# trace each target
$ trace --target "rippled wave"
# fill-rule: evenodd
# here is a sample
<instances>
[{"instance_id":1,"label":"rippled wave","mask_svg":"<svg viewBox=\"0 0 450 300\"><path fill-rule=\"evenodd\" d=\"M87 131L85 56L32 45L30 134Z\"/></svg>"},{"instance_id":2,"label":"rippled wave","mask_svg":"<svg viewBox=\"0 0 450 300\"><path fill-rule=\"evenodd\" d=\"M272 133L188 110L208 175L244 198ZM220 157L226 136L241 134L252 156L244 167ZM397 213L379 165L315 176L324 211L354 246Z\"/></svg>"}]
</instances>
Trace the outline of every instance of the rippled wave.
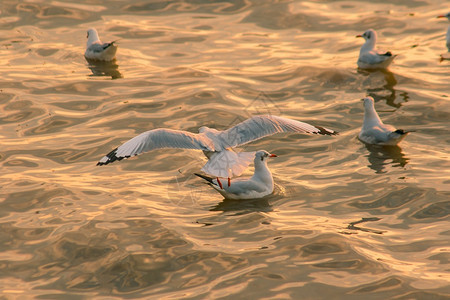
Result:
<instances>
[{"instance_id":1,"label":"rippled wave","mask_svg":"<svg viewBox=\"0 0 450 300\"><path fill-rule=\"evenodd\" d=\"M0 189L0 292L6 297L47 299L88 298L243 298L442 299L449 297L449 202L448 61L439 61L439 54L444 53L447 22L434 18L449 9L439 1L364 2L312 1L177 1L80 2L60 1L4 1L0 13L0 108L2 185ZM275 114L338 130L339 136L280 135L258 140L241 148L246 151L265 149L279 156L269 163L276 185L274 194L260 200L242 201L226 200L194 175L207 160L200 151L167 149L155 151L103 167L95 167L97 160L123 142L144 131L161 127L197 132L202 125L223 130L255 114ZM399 146L387 147L363 145L357 138L363 115L362 96L371 95L384 122L413 131ZM361 41L353 37L371 27L379 31L379 46L399 55L388 71L362 71L355 67ZM96 27L103 41L118 40L117 60L111 63L88 62L83 57L88 27Z\"/></svg>"}]
</instances>

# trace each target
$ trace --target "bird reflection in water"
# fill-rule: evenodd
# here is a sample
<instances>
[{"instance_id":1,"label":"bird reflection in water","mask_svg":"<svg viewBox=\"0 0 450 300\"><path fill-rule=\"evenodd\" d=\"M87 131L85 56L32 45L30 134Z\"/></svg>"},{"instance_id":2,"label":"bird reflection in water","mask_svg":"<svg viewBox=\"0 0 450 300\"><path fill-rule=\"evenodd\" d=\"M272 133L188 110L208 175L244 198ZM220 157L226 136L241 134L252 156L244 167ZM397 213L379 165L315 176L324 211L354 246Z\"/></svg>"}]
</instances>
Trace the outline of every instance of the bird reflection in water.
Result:
<instances>
[{"instance_id":1,"label":"bird reflection in water","mask_svg":"<svg viewBox=\"0 0 450 300\"><path fill-rule=\"evenodd\" d=\"M380 87L368 88L367 91L367 95L373 97L377 102L382 99L386 99L386 104L392 107L397 108L401 107L403 102L408 102L409 96L407 92L401 92L400 96L402 100L396 102L397 94L395 87L398 83L397 80L392 72L386 69L366 70L358 69L358 73L369 76L367 77L370 82L370 86L374 86L374 82L380 79L376 78L382 75L384 80L384 85Z\"/></svg>"},{"instance_id":2,"label":"bird reflection in water","mask_svg":"<svg viewBox=\"0 0 450 300\"><path fill-rule=\"evenodd\" d=\"M224 199L222 201L211 208L210 211L235 212L234 216L235 215L243 215L254 212L272 212L273 208L271 203L280 199L284 198L286 192L285 191L284 187L275 183L273 193L264 197L260 198L240 200Z\"/></svg>"},{"instance_id":3,"label":"bird reflection in water","mask_svg":"<svg viewBox=\"0 0 450 300\"><path fill-rule=\"evenodd\" d=\"M88 63L88 68L92 71L92 75L89 76L108 77L110 75L111 79L115 79L122 78L123 77L119 70L118 71L119 66L117 64L115 59L111 61L102 61L86 59Z\"/></svg>"},{"instance_id":4,"label":"bird reflection in water","mask_svg":"<svg viewBox=\"0 0 450 300\"><path fill-rule=\"evenodd\" d=\"M352 222L347 226L347 229L357 231L361 231L370 233L381 234L385 233L385 231L375 230L368 228L359 226L355 226L362 223L376 221L381 220L380 218L376 217L371 217L369 218L362 218L361 220ZM353 234L353 232L343 232L341 233L348 234Z\"/></svg>"},{"instance_id":5,"label":"bird reflection in water","mask_svg":"<svg viewBox=\"0 0 450 300\"><path fill-rule=\"evenodd\" d=\"M221 202L211 208L210 211L235 212L235 215L242 215L254 212L269 212L273 211L272 206L269 200L273 200L274 196L270 195L263 198L257 199L237 200L225 199Z\"/></svg>"},{"instance_id":6,"label":"bird reflection in water","mask_svg":"<svg viewBox=\"0 0 450 300\"><path fill-rule=\"evenodd\" d=\"M380 145L373 145L364 143L365 147L370 153L367 155L370 165L367 166L372 169L377 173L384 173L387 171L384 171L386 165L391 165L394 167L405 167L409 160L402 152L402 149L396 145L392 146Z\"/></svg>"}]
</instances>

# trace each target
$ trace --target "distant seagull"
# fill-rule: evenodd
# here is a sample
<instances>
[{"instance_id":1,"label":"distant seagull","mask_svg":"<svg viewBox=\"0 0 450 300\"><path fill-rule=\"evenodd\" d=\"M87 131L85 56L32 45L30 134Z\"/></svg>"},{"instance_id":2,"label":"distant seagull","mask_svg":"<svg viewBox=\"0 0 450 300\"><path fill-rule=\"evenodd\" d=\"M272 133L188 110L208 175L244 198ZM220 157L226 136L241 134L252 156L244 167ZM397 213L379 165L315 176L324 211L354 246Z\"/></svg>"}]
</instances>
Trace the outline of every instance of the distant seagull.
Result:
<instances>
[{"instance_id":1,"label":"distant seagull","mask_svg":"<svg viewBox=\"0 0 450 300\"><path fill-rule=\"evenodd\" d=\"M117 45L114 45L115 41L108 43L102 43L99 38L97 31L93 27L87 31L87 47L85 53L85 57L90 60L107 61L111 61L115 59L115 55L117 50Z\"/></svg>"},{"instance_id":2,"label":"distant seagull","mask_svg":"<svg viewBox=\"0 0 450 300\"><path fill-rule=\"evenodd\" d=\"M450 26L449 24L446 36L446 45L448 49L449 53L450 51ZM450 22L450 12L444 15L440 15L436 17L438 18L447 18Z\"/></svg>"},{"instance_id":3,"label":"distant seagull","mask_svg":"<svg viewBox=\"0 0 450 300\"><path fill-rule=\"evenodd\" d=\"M391 51L385 52L380 52L375 49L376 44L377 40L377 34L373 29L369 29L361 35L357 35L356 37L362 37L365 39L365 43L362 45L357 63L359 68L364 69L384 69L388 67L393 60L397 55L392 55Z\"/></svg>"},{"instance_id":4,"label":"distant seagull","mask_svg":"<svg viewBox=\"0 0 450 300\"><path fill-rule=\"evenodd\" d=\"M289 132L305 133L327 135L335 135L338 133L323 127L310 125L310 124L286 118L269 115L262 115L253 117L232 127L227 130L221 131L204 126L199 128L199 134L183 131L162 128L158 129L154 129L143 133L131 139L101 158L97 165L104 165L149 151L156 149L167 148L172 148L193 149L202 150L209 160L202 169L204 172L217 177L228 177L239 176L248 166L254 158L254 153L245 152L235 153L232 148L237 147L273 134Z\"/></svg>"},{"instance_id":5,"label":"distant seagull","mask_svg":"<svg viewBox=\"0 0 450 300\"><path fill-rule=\"evenodd\" d=\"M359 134L359 139L364 142L368 144L387 145L395 145L399 143L408 133L413 131L405 131L401 129L395 129L393 126L384 124L379 117L374 107L374 99L371 97L366 97L363 99L364 103L365 112L364 116L363 125Z\"/></svg>"},{"instance_id":6,"label":"distant seagull","mask_svg":"<svg viewBox=\"0 0 450 300\"><path fill-rule=\"evenodd\" d=\"M214 178L195 173L198 176L204 179L217 191L226 199L232 199L236 200L261 198L272 193L274 188L274 184L272 175L267 165L267 159L270 157L275 157L277 155L271 154L264 150L260 150L255 153L254 160L254 165L255 169L252 177L246 180L240 179L233 180L233 183L227 185L222 183L219 178Z\"/></svg>"}]
</instances>

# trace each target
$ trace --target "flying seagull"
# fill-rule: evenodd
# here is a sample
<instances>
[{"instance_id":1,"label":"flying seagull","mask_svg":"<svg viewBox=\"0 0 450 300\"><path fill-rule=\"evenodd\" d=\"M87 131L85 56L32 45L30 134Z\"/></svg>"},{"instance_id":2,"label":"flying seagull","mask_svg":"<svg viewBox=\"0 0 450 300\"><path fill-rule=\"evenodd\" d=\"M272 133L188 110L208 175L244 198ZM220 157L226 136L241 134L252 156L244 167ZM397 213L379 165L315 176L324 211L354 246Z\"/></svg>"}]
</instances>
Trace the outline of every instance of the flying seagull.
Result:
<instances>
[{"instance_id":1,"label":"flying seagull","mask_svg":"<svg viewBox=\"0 0 450 300\"><path fill-rule=\"evenodd\" d=\"M226 130L222 131L204 126L199 128L199 133L197 134L190 132L163 128L155 129L142 133L126 142L103 157L96 165L104 165L133 156L156 149L169 148L191 149L202 150L209 160L203 167L201 171L217 177L231 177L241 175L252 161L254 157L254 152L235 152L232 148L275 134L289 132L304 133L326 135L336 135L338 132L319 126L314 126L307 123L281 117L270 115L259 115L246 120Z\"/></svg>"}]
</instances>

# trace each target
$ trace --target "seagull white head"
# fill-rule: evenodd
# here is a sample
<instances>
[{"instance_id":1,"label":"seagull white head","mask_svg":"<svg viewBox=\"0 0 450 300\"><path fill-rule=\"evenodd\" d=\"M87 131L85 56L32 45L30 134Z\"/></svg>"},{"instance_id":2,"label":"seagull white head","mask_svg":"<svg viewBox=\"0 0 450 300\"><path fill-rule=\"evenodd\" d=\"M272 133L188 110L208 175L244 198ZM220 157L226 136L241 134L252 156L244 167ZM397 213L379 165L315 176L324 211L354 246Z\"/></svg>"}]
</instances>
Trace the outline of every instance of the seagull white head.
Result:
<instances>
[{"instance_id":1,"label":"seagull white head","mask_svg":"<svg viewBox=\"0 0 450 300\"><path fill-rule=\"evenodd\" d=\"M436 17L438 18L447 18L450 22L450 12L444 15L440 15Z\"/></svg>"},{"instance_id":2,"label":"seagull white head","mask_svg":"<svg viewBox=\"0 0 450 300\"><path fill-rule=\"evenodd\" d=\"M366 97L360 100L362 100L363 101L365 109L373 108L374 106L374 99L372 97L368 96Z\"/></svg>"},{"instance_id":3,"label":"seagull white head","mask_svg":"<svg viewBox=\"0 0 450 300\"><path fill-rule=\"evenodd\" d=\"M377 35L374 29L369 29L362 34L362 35L360 34L355 37L363 37L366 41L370 41L374 44L376 43L377 39Z\"/></svg>"},{"instance_id":4,"label":"seagull white head","mask_svg":"<svg viewBox=\"0 0 450 300\"><path fill-rule=\"evenodd\" d=\"M88 46L97 41L99 41L98 33L97 33L96 29L92 28L89 28L87 32L87 37L88 41L87 42Z\"/></svg>"},{"instance_id":5,"label":"seagull white head","mask_svg":"<svg viewBox=\"0 0 450 300\"><path fill-rule=\"evenodd\" d=\"M92 37L94 35L98 37L98 34L96 30L97 29L91 28L87 30L87 38Z\"/></svg>"},{"instance_id":6,"label":"seagull white head","mask_svg":"<svg viewBox=\"0 0 450 300\"><path fill-rule=\"evenodd\" d=\"M259 150L261 151L257 151L255 155L255 164L258 161L263 161L263 162L267 160L267 158L272 157L277 157L277 155L273 154L270 153L264 150Z\"/></svg>"},{"instance_id":7,"label":"seagull white head","mask_svg":"<svg viewBox=\"0 0 450 300\"><path fill-rule=\"evenodd\" d=\"M360 34L355 37L362 37L365 39L365 43L361 46L360 53L360 57L361 55L361 54L369 52L374 51L377 40L377 36L376 32L372 29L369 29L362 34L363 35Z\"/></svg>"}]
</instances>

